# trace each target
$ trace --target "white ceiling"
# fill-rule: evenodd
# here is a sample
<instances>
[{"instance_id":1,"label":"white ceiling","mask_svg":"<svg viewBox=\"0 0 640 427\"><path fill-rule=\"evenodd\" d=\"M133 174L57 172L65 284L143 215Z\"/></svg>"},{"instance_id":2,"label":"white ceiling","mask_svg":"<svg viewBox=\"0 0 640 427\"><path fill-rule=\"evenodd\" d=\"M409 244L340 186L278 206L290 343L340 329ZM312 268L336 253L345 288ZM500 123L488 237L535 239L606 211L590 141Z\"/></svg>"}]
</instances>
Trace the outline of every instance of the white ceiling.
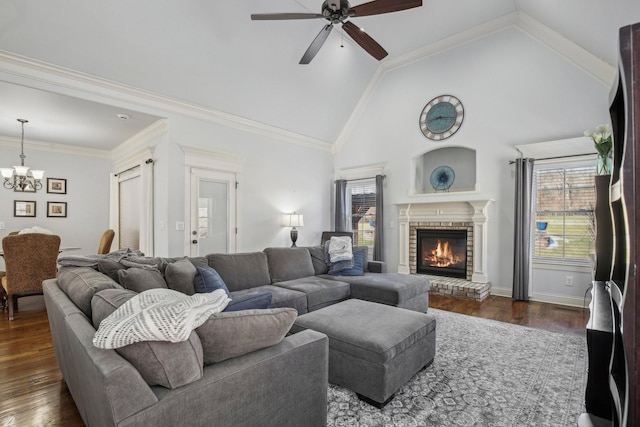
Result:
<instances>
[{"instance_id":1,"label":"white ceiling","mask_svg":"<svg viewBox=\"0 0 640 427\"><path fill-rule=\"evenodd\" d=\"M250 21L250 13L297 12L320 12L322 0L256 0L236 1L114 0L107 2L88 2L84 0L0 0L0 50L193 104L244 118L330 143L335 142L353 110L378 68L416 50L515 12L523 13L614 67L616 63L617 33L619 27L640 21L640 1L633 0L423 0L423 7L395 13L353 19L390 53L380 64L339 31L334 31L310 65L298 65L299 59L325 23L321 20L277 21ZM0 82L0 136L19 136L18 117L30 120L25 131L27 138L110 150L160 117ZM124 122L114 116L121 111L133 118Z\"/></svg>"}]
</instances>

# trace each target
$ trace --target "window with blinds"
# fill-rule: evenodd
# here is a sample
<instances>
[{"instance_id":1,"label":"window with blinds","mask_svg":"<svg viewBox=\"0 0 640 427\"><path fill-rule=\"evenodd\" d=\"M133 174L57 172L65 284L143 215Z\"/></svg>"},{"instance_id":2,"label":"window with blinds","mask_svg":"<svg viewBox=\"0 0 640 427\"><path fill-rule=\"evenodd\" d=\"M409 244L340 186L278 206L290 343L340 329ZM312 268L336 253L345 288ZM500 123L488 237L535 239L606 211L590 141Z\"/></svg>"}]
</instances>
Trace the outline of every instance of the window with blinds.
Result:
<instances>
[{"instance_id":1,"label":"window with blinds","mask_svg":"<svg viewBox=\"0 0 640 427\"><path fill-rule=\"evenodd\" d=\"M575 262L588 262L590 253L594 252L595 232L595 218L594 214L595 200L595 185L594 181L595 167L588 166L568 167L538 168L534 173L535 196L534 253L534 258L541 261L547 260Z\"/></svg>"},{"instance_id":2,"label":"window with blinds","mask_svg":"<svg viewBox=\"0 0 640 427\"><path fill-rule=\"evenodd\" d=\"M358 180L348 182L346 190L348 199L347 204L351 209L349 220L349 224L354 235L353 240L355 246L365 246L369 247L369 253L371 257L373 251L376 222L376 189L375 180Z\"/></svg>"},{"instance_id":3,"label":"window with blinds","mask_svg":"<svg viewBox=\"0 0 640 427\"><path fill-rule=\"evenodd\" d=\"M119 216L119 249L129 248L132 249L139 249L140 233L140 224L141 208L140 204L141 196L141 176L139 175L123 178L119 183L119 205L120 209Z\"/></svg>"}]
</instances>

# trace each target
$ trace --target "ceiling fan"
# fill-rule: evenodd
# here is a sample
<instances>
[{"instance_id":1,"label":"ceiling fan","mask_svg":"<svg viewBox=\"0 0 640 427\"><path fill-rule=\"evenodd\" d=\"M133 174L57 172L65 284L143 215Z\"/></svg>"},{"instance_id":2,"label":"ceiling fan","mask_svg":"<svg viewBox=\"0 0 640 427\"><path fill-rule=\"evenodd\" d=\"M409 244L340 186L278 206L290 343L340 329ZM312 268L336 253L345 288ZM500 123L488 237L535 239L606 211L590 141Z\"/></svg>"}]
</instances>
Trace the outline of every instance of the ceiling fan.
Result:
<instances>
[{"instance_id":1,"label":"ceiling fan","mask_svg":"<svg viewBox=\"0 0 640 427\"><path fill-rule=\"evenodd\" d=\"M348 18L382 14L404 10L421 6L423 0L375 0L357 6L351 7L348 0L325 0L322 5L322 13L285 13L251 14L251 20L286 20L322 18L329 22L318 34L300 60L299 64L309 64L316 55L332 31L334 24L341 24L345 32L368 53L379 61L388 55L385 49L359 27L351 22Z\"/></svg>"}]
</instances>

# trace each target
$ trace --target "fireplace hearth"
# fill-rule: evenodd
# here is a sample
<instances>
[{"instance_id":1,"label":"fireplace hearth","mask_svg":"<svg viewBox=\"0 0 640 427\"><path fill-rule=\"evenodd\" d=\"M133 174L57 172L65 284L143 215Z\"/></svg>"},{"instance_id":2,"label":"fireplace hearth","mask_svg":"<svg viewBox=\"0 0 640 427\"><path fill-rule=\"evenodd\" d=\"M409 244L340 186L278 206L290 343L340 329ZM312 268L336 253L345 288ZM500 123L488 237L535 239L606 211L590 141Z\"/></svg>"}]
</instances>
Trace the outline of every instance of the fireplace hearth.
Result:
<instances>
[{"instance_id":1,"label":"fireplace hearth","mask_svg":"<svg viewBox=\"0 0 640 427\"><path fill-rule=\"evenodd\" d=\"M465 279L467 275L467 229L445 229L438 228L434 229L417 229L416 272L420 274L428 274L448 277Z\"/></svg>"}]
</instances>

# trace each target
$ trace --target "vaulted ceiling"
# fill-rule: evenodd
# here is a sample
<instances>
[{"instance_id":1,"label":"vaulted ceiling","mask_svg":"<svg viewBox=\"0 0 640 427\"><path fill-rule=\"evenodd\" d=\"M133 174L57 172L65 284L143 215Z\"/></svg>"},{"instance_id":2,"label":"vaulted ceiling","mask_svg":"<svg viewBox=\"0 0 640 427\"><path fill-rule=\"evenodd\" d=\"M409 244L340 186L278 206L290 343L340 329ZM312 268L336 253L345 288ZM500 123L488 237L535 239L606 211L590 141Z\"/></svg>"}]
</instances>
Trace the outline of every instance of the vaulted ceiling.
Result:
<instances>
[{"instance_id":1,"label":"vaulted ceiling","mask_svg":"<svg viewBox=\"0 0 640 427\"><path fill-rule=\"evenodd\" d=\"M309 66L297 62L326 21L320 20L272 21L250 21L251 13L298 12L320 13L322 0L258 0L236 1L115 0L107 2L88 2L84 0L0 0L0 136L19 137L18 117L31 120L26 136L30 139L109 150L155 121L159 117L120 107L115 100L111 106L30 88L30 82L17 80L3 60L24 57L27 61L109 82L123 89L134 88L142 93L247 120L327 144L334 144L371 81L384 72L508 26L518 26L561 54L571 50L590 56L594 63L601 61L605 68L615 69L618 27L640 21L640 1L631 0L423 0L423 6L400 12L352 19L387 50L390 56L378 63L337 27ZM117 112L133 117L127 122L115 118ZM561 48L553 45L562 39Z\"/></svg>"}]
</instances>

